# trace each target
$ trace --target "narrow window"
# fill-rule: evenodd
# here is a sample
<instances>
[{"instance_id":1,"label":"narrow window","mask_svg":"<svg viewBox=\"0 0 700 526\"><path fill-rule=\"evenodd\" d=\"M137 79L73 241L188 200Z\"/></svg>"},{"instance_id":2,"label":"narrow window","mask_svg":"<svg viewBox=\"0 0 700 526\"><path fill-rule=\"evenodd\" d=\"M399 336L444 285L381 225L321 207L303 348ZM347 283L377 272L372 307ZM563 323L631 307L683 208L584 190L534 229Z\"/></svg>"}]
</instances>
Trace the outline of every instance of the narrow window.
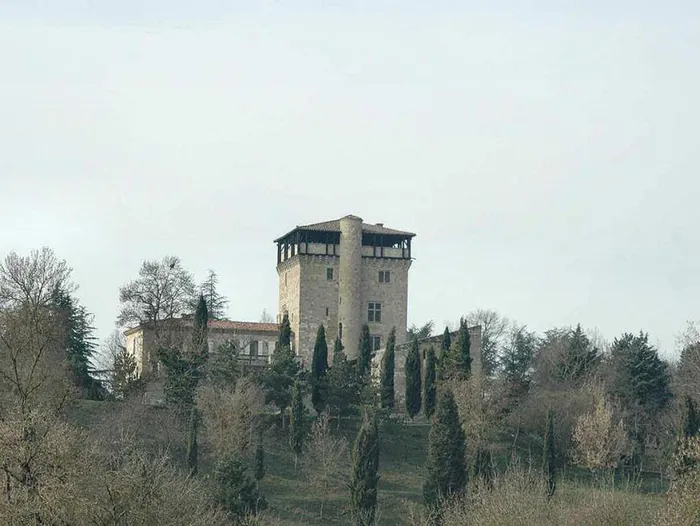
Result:
<instances>
[{"instance_id":1,"label":"narrow window","mask_svg":"<svg viewBox=\"0 0 700 526\"><path fill-rule=\"evenodd\" d=\"M333 280L333 268L327 268L326 271L327 280Z\"/></svg>"},{"instance_id":2,"label":"narrow window","mask_svg":"<svg viewBox=\"0 0 700 526\"><path fill-rule=\"evenodd\" d=\"M250 356L255 357L259 356L258 355L258 341L251 341L250 346Z\"/></svg>"},{"instance_id":3,"label":"narrow window","mask_svg":"<svg viewBox=\"0 0 700 526\"><path fill-rule=\"evenodd\" d=\"M329 316L329 309L327 306L325 310L326 312L326 316Z\"/></svg>"},{"instance_id":4,"label":"narrow window","mask_svg":"<svg viewBox=\"0 0 700 526\"><path fill-rule=\"evenodd\" d=\"M371 302L368 306L368 321L370 322L381 323L381 304L377 302Z\"/></svg>"},{"instance_id":5,"label":"narrow window","mask_svg":"<svg viewBox=\"0 0 700 526\"><path fill-rule=\"evenodd\" d=\"M372 351L376 351L380 349L381 347L381 337L379 336L371 336L371 343Z\"/></svg>"},{"instance_id":6,"label":"narrow window","mask_svg":"<svg viewBox=\"0 0 700 526\"><path fill-rule=\"evenodd\" d=\"M338 332L338 337L341 341L342 339L342 330L343 328L342 323L339 323Z\"/></svg>"},{"instance_id":7,"label":"narrow window","mask_svg":"<svg viewBox=\"0 0 700 526\"><path fill-rule=\"evenodd\" d=\"M385 272L384 270L384 281L385 283L389 283L390 281L390 271L386 270Z\"/></svg>"},{"instance_id":8,"label":"narrow window","mask_svg":"<svg viewBox=\"0 0 700 526\"><path fill-rule=\"evenodd\" d=\"M263 341L262 348L262 355L266 355L265 356L269 354L269 342L267 341Z\"/></svg>"}]
</instances>

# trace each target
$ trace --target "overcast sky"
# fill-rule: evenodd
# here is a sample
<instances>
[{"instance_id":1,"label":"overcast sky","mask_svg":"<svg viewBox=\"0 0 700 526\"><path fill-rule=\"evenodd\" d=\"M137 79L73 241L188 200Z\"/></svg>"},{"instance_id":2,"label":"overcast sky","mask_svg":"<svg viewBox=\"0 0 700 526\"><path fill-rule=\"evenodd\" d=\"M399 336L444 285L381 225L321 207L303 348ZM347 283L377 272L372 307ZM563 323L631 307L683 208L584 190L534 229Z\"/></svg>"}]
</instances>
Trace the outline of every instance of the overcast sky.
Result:
<instances>
[{"instance_id":1,"label":"overcast sky","mask_svg":"<svg viewBox=\"0 0 700 526\"><path fill-rule=\"evenodd\" d=\"M429 1L138 1L0 1L0 255L49 245L73 267L81 301L95 314L100 338L114 329L119 286L136 276L141 262L175 253L200 281L210 267L218 272L232 319L258 320L263 309L277 313L276 251L272 240L295 226L355 214L370 222L416 232L409 289L409 322L450 321L475 308L491 308L536 330L579 322L611 339L623 332L645 330L667 356L686 320L700 318L699 226L700 3L695 1Z\"/></svg>"}]
</instances>

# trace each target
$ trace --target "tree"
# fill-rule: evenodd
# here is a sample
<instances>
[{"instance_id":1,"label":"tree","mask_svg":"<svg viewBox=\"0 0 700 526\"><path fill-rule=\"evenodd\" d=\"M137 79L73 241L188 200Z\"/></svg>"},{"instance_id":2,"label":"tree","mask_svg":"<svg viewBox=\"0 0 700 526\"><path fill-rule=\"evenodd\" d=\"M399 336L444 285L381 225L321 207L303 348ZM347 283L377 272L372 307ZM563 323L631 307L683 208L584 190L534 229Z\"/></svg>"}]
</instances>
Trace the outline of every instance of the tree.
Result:
<instances>
[{"instance_id":1,"label":"tree","mask_svg":"<svg viewBox=\"0 0 700 526\"><path fill-rule=\"evenodd\" d=\"M238 359L238 349L234 341L229 339L219 344L209 358L207 365L207 371L206 375L209 383L221 387L228 386L235 387L237 381L241 375Z\"/></svg>"},{"instance_id":2,"label":"tree","mask_svg":"<svg viewBox=\"0 0 700 526\"><path fill-rule=\"evenodd\" d=\"M306 433L306 418L305 409L303 403L303 396L300 379L297 379L294 384L291 401L290 428L290 445L295 456L295 468L297 467L299 457L303 450Z\"/></svg>"},{"instance_id":3,"label":"tree","mask_svg":"<svg viewBox=\"0 0 700 526\"><path fill-rule=\"evenodd\" d=\"M291 348L291 327L289 318L288 314L285 313L281 324L279 330L278 341L277 343L280 348L286 347Z\"/></svg>"},{"instance_id":4,"label":"tree","mask_svg":"<svg viewBox=\"0 0 700 526\"><path fill-rule=\"evenodd\" d=\"M494 474L492 458L490 450L483 447L479 447L476 453L472 473L472 480L477 481L489 490L493 489Z\"/></svg>"},{"instance_id":5,"label":"tree","mask_svg":"<svg viewBox=\"0 0 700 526\"><path fill-rule=\"evenodd\" d=\"M547 483L548 497L550 498L554 495L556 487L556 470L557 466L556 461L555 447L554 430L554 414L551 408L548 412L543 445L543 467L544 473Z\"/></svg>"},{"instance_id":6,"label":"tree","mask_svg":"<svg viewBox=\"0 0 700 526\"><path fill-rule=\"evenodd\" d=\"M196 475L198 470L198 444L197 440L199 417L196 406L194 404L190 410L190 415L188 425L188 429L186 441L186 452L187 464L190 475Z\"/></svg>"},{"instance_id":7,"label":"tree","mask_svg":"<svg viewBox=\"0 0 700 526\"><path fill-rule=\"evenodd\" d=\"M217 463L214 474L214 478L217 483L217 501L228 513L234 523L251 514L255 514L267 507L266 499L259 492L257 484L246 473L246 468L238 457L233 452L223 456Z\"/></svg>"},{"instance_id":8,"label":"tree","mask_svg":"<svg viewBox=\"0 0 700 526\"><path fill-rule=\"evenodd\" d=\"M430 429L426 469L427 473L423 488L423 494L425 505L432 511L437 511L442 505L445 500L461 495L467 486L468 474L465 454L466 442L464 431L460 423L457 407L451 389L440 389L434 420Z\"/></svg>"},{"instance_id":9,"label":"tree","mask_svg":"<svg viewBox=\"0 0 700 526\"><path fill-rule=\"evenodd\" d=\"M291 402L293 385L300 371L300 366L290 346L291 334L288 317L285 315L280 331L278 342L271 358L271 362L264 371L261 378L262 384L266 394L266 402L272 402L279 408L283 427L285 423L285 413Z\"/></svg>"},{"instance_id":10,"label":"tree","mask_svg":"<svg viewBox=\"0 0 700 526\"><path fill-rule=\"evenodd\" d=\"M393 326L388 338L384 354L381 361L380 380L380 397L381 407L390 410L394 408L395 402L395 386L394 382L395 368L395 328Z\"/></svg>"},{"instance_id":11,"label":"tree","mask_svg":"<svg viewBox=\"0 0 700 526\"><path fill-rule=\"evenodd\" d=\"M441 357L449 353L451 348L451 334L448 327L445 327L441 343Z\"/></svg>"},{"instance_id":12,"label":"tree","mask_svg":"<svg viewBox=\"0 0 700 526\"><path fill-rule=\"evenodd\" d=\"M415 417L420 411L421 407L421 385L422 381L421 374L421 360L418 341L414 335L409 350L406 356L405 369L405 398L406 410L411 418Z\"/></svg>"},{"instance_id":13,"label":"tree","mask_svg":"<svg viewBox=\"0 0 700 526\"><path fill-rule=\"evenodd\" d=\"M374 526L377 501L377 488L379 477L379 439L378 426L376 414L366 411L363 418L363 422L357 436L353 447L351 479L350 483L351 503L352 512L357 526Z\"/></svg>"},{"instance_id":14,"label":"tree","mask_svg":"<svg viewBox=\"0 0 700 526\"><path fill-rule=\"evenodd\" d=\"M508 402L513 402L518 400L527 393L530 385L533 368L533 360L537 346L537 338L534 332L527 331L526 326L512 328L508 343L504 346L500 361L500 367L507 392Z\"/></svg>"},{"instance_id":15,"label":"tree","mask_svg":"<svg viewBox=\"0 0 700 526\"><path fill-rule=\"evenodd\" d=\"M697 411L696 404L690 396L686 395L684 398L685 408L683 424L683 436L686 438L691 438L697 436L700 432L700 416Z\"/></svg>"},{"instance_id":16,"label":"tree","mask_svg":"<svg viewBox=\"0 0 700 526\"><path fill-rule=\"evenodd\" d=\"M481 337L481 369L484 375L488 377L493 376L497 369L499 360L499 354L501 349L505 342L511 323L507 318L503 317L493 310L483 309L478 309L467 314L466 318L467 324L473 326L478 325L482 328Z\"/></svg>"},{"instance_id":17,"label":"tree","mask_svg":"<svg viewBox=\"0 0 700 526\"><path fill-rule=\"evenodd\" d=\"M419 327L414 324L407 330L407 335L410 340L415 336L419 340L428 338L432 335L434 328L434 322L431 320Z\"/></svg>"},{"instance_id":18,"label":"tree","mask_svg":"<svg viewBox=\"0 0 700 526\"><path fill-rule=\"evenodd\" d=\"M340 417L349 413L357 404L359 400L360 383L358 382L355 369L352 363L348 361L343 351L342 345L339 339L336 339L333 362L333 365L327 375L327 381L326 404L327 408L331 414L335 414L338 418L338 426L340 423Z\"/></svg>"},{"instance_id":19,"label":"tree","mask_svg":"<svg viewBox=\"0 0 700 526\"><path fill-rule=\"evenodd\" d=\"M227 307L229 302L227 298L218 292L217 288L219 281L218 275L214 271L210 269L207 277L200 287L200 291L206 302L207 309L210 319L219 320L225 318Z\"/></svg>"},{"instance_id":20,"label":"tree","mask_svg":"<svg viewBox=\"0 0 700 526\"><path fill-rule=\"evenodd\" d=\"M259 321L262 323L274 323L274 317L266 310L268 309L263 309Z\"/></svg>"},{"instance_id":21,"label":"tree","mask_svg":"<svg viewBox=\"0 0 700 526\"><path fill-rule=\"evenodd\" d=\"M434 349L431 345L426 353L425 376L423 402L424 412L426 419L430 419L434 413L436 401L436 358Z\"/></svg>"},{"instance_id":22,"label":"tree","mask_svg":"<svg viewBox=\"0 0 700 526\"><path fill-rule=\"evenodd\" d=\"M141 266L138 278L128 283L119 289L120 311L117 320L119 326L135 325L142 324L147 325L155 331L158 337L161 322L172 319L180 315L192 312L196 300L194 279L192 274L184 269L179 258L175 256L166 256L160 261L144 261Z\"/></svg>"},{"instance_id":23,"label":"tree","mask_svg":"<svg viewBox=\"0 0 700 526\"><path fill-rule=\"evenodd\" d=\"M318 329L313 353L311 371L311 387L312 391L311 396L313 406L319 415L323 410L324 404L324 394L326 382L326 372L328 368L328 349L324 327L321 324Z\"/></svg>"},{"instance_id":24,"label":"tree","mask_svg":"<svg viewBox=\"0 0 700 526\"><path fill-rule=\"evenodd\" d=\"M441 379L466 379L470 376L472 360L470 353L470 349L471 343L466 319L461 318L458 332L456 340L452 345L449 353L445 355L441 362Z\"/></svg>"},{"instance_id":25,"label":"tree","mask_svg":"<svg viewBox=\"0 0 700 526\"><path fill-rule=\"evenodd\" d=\"M312 427L309 439L306 458L303 463L305 475L321 502L319 519L323 521L323 514L326 497L333 489L341 484L347 460L347 441L342 437L336 437L331 433L329 415L324 412L317 418Z\"/></svg>"},{"instance_id":26,"label":"tree","mask_svg":"<svg viewBox=\"0 0 700 526\"><path fill-rule=\"evenodd\" d=\"M357 374L358 378L364 378L369 373L371 364L372 349L369 328L365 323L362 327L359 342L359 349L357 361Z\"/></svg>"},{"instance_id":27,"label":"tree","mask_svg":"<svg viewBox=\"0 0 700 526\"><path fill-rule=\"evenodd\" d=\"M560 377L575 380L579 380L585 376L599 362L598 349L591 344L590 340L584 333L579 323L576 328L569 334L564 356L560 364Z\"/></svg>"},{"instance_id":28,"label":"tree","mask_svg":"<svg viewBox=\"0 0 700 526\"><path fill-rule=\"evenodd\" d=\"M111 371L109 377L109 382L113 395L118 399L125 399L134 387L136 380L137 363L133 354L127 350L122 341L121 332L117 330L107 342L108 352L112 357L111 366Z\"/></svg>"},{"instance_id":29,"label":"tree","mask_svg":"<svg viewBox=\"0 0 700 526\"><path fill-rule=\"evenodd\" d=\"M695 403L689 395L685 395L684 400L684 406L683 423L680 435L677 443L676 460L676 476L683 476L691 470L695 468L695 459L691 456L685 454L689 444L700 434L700 420Z\"/></svg>"},{"instance_id":30,"label":"tree","mask_svg":"<svg viewBox=\"0 0 700 526\"><path fill-rule=\"evenodd\" d=\"M259 481L264 478L265 472L265 452L263 443L262 438L260 438L256 447L255 456L255 468L254 475L256 480Z\"/></svg>"}]
</instances>

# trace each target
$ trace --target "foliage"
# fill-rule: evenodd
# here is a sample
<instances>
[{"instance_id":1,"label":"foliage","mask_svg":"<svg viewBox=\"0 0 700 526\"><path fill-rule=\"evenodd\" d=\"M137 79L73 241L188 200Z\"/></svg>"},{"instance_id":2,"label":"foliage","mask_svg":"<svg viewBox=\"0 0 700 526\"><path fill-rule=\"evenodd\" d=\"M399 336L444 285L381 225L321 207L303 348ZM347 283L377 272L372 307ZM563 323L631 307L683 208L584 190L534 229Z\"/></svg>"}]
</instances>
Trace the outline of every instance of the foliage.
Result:
<instances>
[{"instance_id":1,"label":"foliage","mask_svg":"<svg viewBox=\"0 0 700 526\"><path fill-rule=\"evenodd\" d=\"M260 439L257 444L255 452L254 467L254 475L255 479L259 481L263 479L265 475L265 452L264 445L262 439Z\"/></svg>"},{"instance_id":2,"label":"foliage","mask_svg":"<svg viewBox=\"0 0 700 526\"><path fill-rule=\"evenodd\" d=\"M280 325L277 344L281 349L286 347L291 349L291 327L289 317L286 312L283 317L282 322Z\"/></svg>"},{"instance_id":3,"label":"foliage","mask_svg":"<svg viewBox=\"0 0 700 526\"><path fill-rule=\"evenodd\" d=\"M442 370L440 377L446 379L458 379L463 380L468 378L471 373L471 369L472 359L470 353L470 347L471 345L467 322L465 318L461 318L457 337L451 348L449 353L442 357L440 365Z\"/></svg>"},{"instance_id":4,"label":"foliage","mask_svg":"<svg viewBox=\"0 0 700 526\"><path fill-rule=\"evenodd\" d=\"M543 443L543 469L547 487L547 493L550 498L554 495L556 489L557 461L555 446L554 417L554 412L550 409L547 415L547 421Z\"/></svg>"},{"instance_id":5,"label":"foliage","mask_svg":"<svg viewBox=\"0 0 700 526\"><path fill-rule=\"evenodd\" d=\"M468 325L481 327L481 371L487 377L491 377L496 373L499 363L499 354L509 330L510 322L507 318L503 317L493 310L483 309L478 309L467 314L465 318Z\"/></svg>"},{"instance_id":6,"label":"foliage","mask_svg":"<svg viewBox=\"0 0 700 526\"><path fill-rule=\"evenodd\" d=\"M326 406L330 413L339 417L347 415L351 413L359 403L361 384L358 380L356 375L354 366L346 357L341 345L338 345L339 341L337 339L334 354L333 365L327 375Z\"/></svg>"},{"instance_id":7,"label":"foliage","mask_svg":"<svg viewBox=\"0 0 700 526\"><path fill-rule=\"evenodd\" d=\"M278 342L271 358L271 362L265 369L260 379L265 393L266 403L272 402L279 408L284 422L284 415L291 402L293 385L301 370L300 366L290 345L290 330L288 317L285 316L280 331Z\"/></svg>"},{"instance_id":8,"label":"foliage","mask_svg":"<svg viewBox=\"0 0 700 526\"><path fill-rule=\"evenodd\" d=\"M436 401L436 357L434 348L430 346L427 351L426 355L425 370L425 377L423 399L423 408L426 419L430 419L434 413Z\"/></svg>"},{"instance_id":9,"label":"foliage","mask_svg":"<svg viewBox=\"0 0 700 526\"><path fill-rule=\"evenodd\" d=\"M369 374L371 365L372 351L369 327L366 323L362 327L359 342L358 355L356 363L357 376L360 380Z\"/></svg>"},{"instance_id":10,"label":"foliage","mask_svg":"<svg viewBox=\"0 0 700 526\"><path fill-rule=\"evenodd\" d=\"M450 499L461 494L467 486L468 477L465 453L466 446L465 435L461 425L456 404L451 389L441 389L439 393L438 402L429 437L428 454L426 465L426 478L423 488L423 495L426 506L430 509L440 508L446 499Z\"/></svg>"},{"instance_id":11,"label":"foliage","mask_svg":"<svg viewBox=\"0 0 700 526\"><path fill-rule=\"evenodd\" d=\"M290 419L290 446L295 455L295 467L298 461L298 458L302 453L306 436L306 411L303 402L303 395L301 383L298 378L294 384L292 392Z\"/></svg>"},{"instance_id":12,"label":"foliage","mask_svg":"<svg viewBox=\"0 0 700 526\"><path fill-rule=\"evenodd\" d=\"M326 382L326 374L328 367L328 349L324 327L321 324L318 329L313 353L311 371L311 397L314 408L319 415L325 406L324 394Z\"/></svg>"},{"instance_id":13,"label":"foliage","mask_svg":"<svg viewBox=\"0 0 700 526\"><path fill-rule=\"evenodd\" d=\"M206 302L207 309L210 319L219 320L225 318L227 307L229 302L227 298L218 292L217 288L219 280L218 276L213 270L209 270L206 280L200 285L200 291Z\"/></svg>"},{"instance_id":14,"label":"foliage","mask_svg":"<svg viewBox=\"0 0 700 526\"><path fill-rule=\"evenodd\" d=\"M190 410L190 414L188 422L188 426L186 444L186 455L188 470L191 475L196 475L198 471L198 443L197 439L199 420L199 415L196 407L194 404Z\"/></svg>"},{"instance_id":15,"label":"foliage","mask_svg":"<svg viewBox=\"0 0 700 526\"><path fill-rule=\"evenodd\" d=\"M396 331L393 326L388 338L384 354L382 357L380 373L380 399L381 407L390 410L394 408L395 402L395 386L394 382L395 368L395 349Z\"/></svg>"},{"instance_id":16,"label":"foliage","mask_svg":"<svg viewBox=\"0 0 700 526\"><path fill-rule=\"evenodd\" d=\"M214 479L217 483L217 499L221 506L226 510L233 521L237 523L249 514L254 514L267 508L267 502L259 492L257 484L246 472L246 468L242 461L233 453L227 453L219 460L214 471Z\"/></svg>"},{"instance_id":17,"label":"foliage","mask_svg":"<svg viewBox=\"0 0 700 526\"><path fill-rule=\"evenodd\" d=\"M419 340L425 339L431 337L433 333L434 327L434 322L431 320L419 327L413 324L408 328L407 332L407 336L409 340L414 337Z\"/></svg>"},{"instance_id":18,"label":"foliage","mask_svg":"<svg viewBox=\"0 0 700 526\"><path fill-rule=\"evenodd\" d=\"M221 387L229 386L234 387L238 379L241 375L240 367L238 362L239 354L238 349L234 341L229 339L219 344L215 350L210 355L207 365L206 374L208 383Z\"/></svg>"},{"instance_id":19,"label":"foliage","mask_svg":"<svg viewBox=\"0 0 700 526\"><path fill-rule=\"evenodd\" d=\"M379 439L378 424L376 414L366 411L363 418L363 422L354 443L352 457L352 468L350 484L351 506L356 526L374 526L375 518L377 503L377 487L379 479Z\"/></svg>"},{"instance_id":20,"label":"foliage","mask_svg":"<svg viewBox=\"0 0 700 526\"><path fill-rule=\"evenodd\" d=\"M406 358L404 371L405 377L405 398L406 410L411 418L415 417L420 411L421 407L422 384L421 361L418 340L414 337L411 342Z\"/></svg>"},{"instance_id":21,"label":"foliage","mask_svg":"<svg viewBox=\"0 0 700 526\"><path fill-rule=\"evenodd\" d=\"M567 378L575 380L581 379L595 367L599 360L598 349L591 344L590 340L584 333L579 323L574 330L568 335L563 358L559 364L560 369L559 373L561 378Z\"/></svg>"},{"instance_id":22,"label":"foliage","mask_svg":"<svg viewBox=\"0 0 700 526\"><path fill-rule=\"evenodd\" d=\"M110 382L113 395L118 399L123 399L131 392L136 380L136 376L137 364L134 355L130 352L122 345L118 345L112 363L112 373Z\"/></svg>"},{"instance_id":23,"label":"foliage","mask_svg":"<svg viewBox=\"0 0 700 526\"><path fill-rule=\"evenodd\" d=\"M492 489L495 475L493 461L491 453L489 449L482 447L477 449L473 465L471 480L473 484L480 488L483 487L488 489Z\"/></svg>"},{"instance_id":24,"label":"foliage","mask_svg":"<svg viewBox=\"0 0 700 526\"><path fill-rule=\"evenodd\" d=\"M535 333L527 331L524 326L515 328L510 332L508 342L504 347L500 360L500 365L503 380L506 384L508 403L515 403L529 391L533 367L533 359L537 345L537 339Z\"/></svg>"}]
</instances>

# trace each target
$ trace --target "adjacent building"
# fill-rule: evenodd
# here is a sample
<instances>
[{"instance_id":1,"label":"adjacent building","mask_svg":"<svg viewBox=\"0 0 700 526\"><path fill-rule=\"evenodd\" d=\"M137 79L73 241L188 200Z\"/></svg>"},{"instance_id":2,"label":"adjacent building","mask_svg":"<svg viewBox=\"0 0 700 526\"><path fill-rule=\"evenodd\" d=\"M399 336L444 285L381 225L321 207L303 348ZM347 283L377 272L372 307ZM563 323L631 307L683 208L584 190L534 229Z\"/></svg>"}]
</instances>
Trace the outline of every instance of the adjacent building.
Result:
<instances>
[{"instance_id":1,"label":"adjacent building","mask_svg":"<svg viewBox=\"0 0 700 526\"><path fill-rule=\"evenodd\" d=\"M296 227L274 241L277 245L277 271L279 278L279 317L288 314L293 334L293 347L303 363L309 366L319 325L325 326L329 348L339 336L349 358L356 358L362 324L369 325L373 349L377 350L383 347L392 328L396 328L397 342L401 343L406 340L408 295L408 272L412 262L411 243L415 233L385 227L383 223L369 224L357 216L349 215L339 219Z\"/></svg>"}]
</instances>

